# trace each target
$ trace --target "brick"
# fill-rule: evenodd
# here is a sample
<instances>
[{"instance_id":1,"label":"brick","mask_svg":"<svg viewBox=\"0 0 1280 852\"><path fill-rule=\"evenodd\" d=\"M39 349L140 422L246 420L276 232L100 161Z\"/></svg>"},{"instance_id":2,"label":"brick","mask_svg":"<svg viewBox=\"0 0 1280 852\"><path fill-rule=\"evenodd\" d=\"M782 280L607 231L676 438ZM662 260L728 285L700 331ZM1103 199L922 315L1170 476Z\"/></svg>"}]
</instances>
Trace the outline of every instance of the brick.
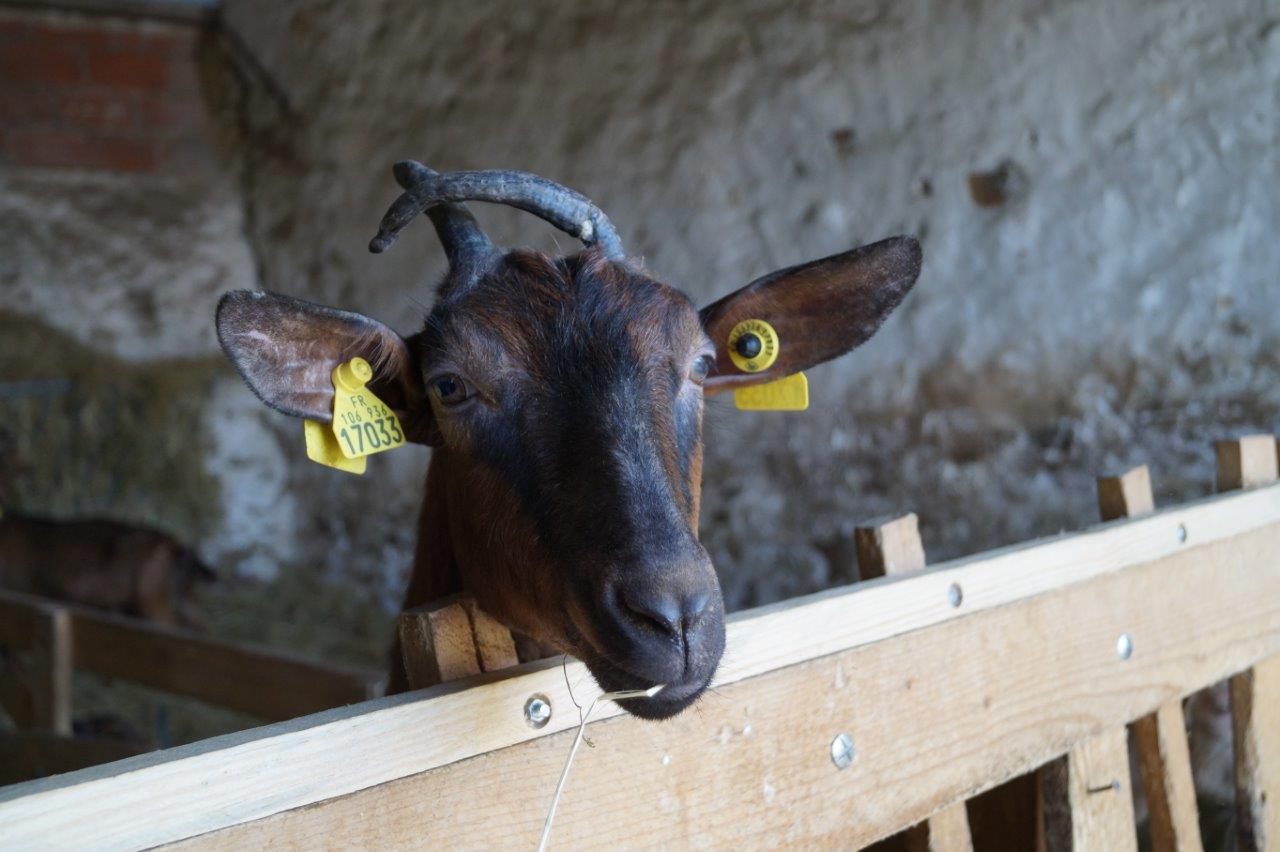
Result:
<instances>
[{"instance_id":1,"label":"brick","mask_svg":"<svg viewBox=\"0 0 1280 852\"><path fill-rule=\"evenodd\" d=\"M23 86L7 86L0 80L0 123L10 127L22 124L49 124L59 119L58 89L34 88Z\"/></svg>"},{"instance_id":2,"label":"brick","mask_svg":"<svg viewBox=\"0 0 1280 852\"><path fill-rule=\"evenodd\" d=\"M93 129L126 129L136 127L138 123L138 109L132 92L114 89L94 90L82 89L65 91L59 96L58 115L64 128L79 127Z\"/></svg>"},{"instance_id":3,"label":"brick","mask_svg":"<svg viewBox=\"0 0 1280 852\"><path fill-rule=\"evenodd\" d=\"M171 95L145 97L139 104L140 123L143 128L162 130L179 130L183 129L201 131L205 130L207 119L206 108L202 99L195 97L176 97Z\"/></svg>"},{"instance_id":4,"label":"brick","mask_svg":"<svg viewBox=\"0 0 1280 852\"><path fill-rule=\"evenodd\" d=\"M65 85L79 82L82 78L82 60L78 52L56 44L16 43L2 43L0 47L0 79L6 86L21 85Z\"/></svg>"},{"instance_id":5,"label":"brick","mask_svg":"<svg viewBox=\"0 0 1280 852\"><path fill-rule=\"evenodd\" d=\"M170 78L170 59L164 55L147 52L112 50L102 51L87 51L87 79L97 85L126 87L150 90L158 90L166 87Z\"/></svg>"},{"instance_id":6,"label":"brick","mask_svg":"<svg viewBox=\"0 0 1280 852\"><path fill-rule=\"evenodd\" d=\"M5 134L3 141L5 159L15 165L45 168L69 168L126 173L154 172L158 161L156 146L149 140L106 134L94 135L76 131L12 129Z\"/></svg>"}]
</instances>

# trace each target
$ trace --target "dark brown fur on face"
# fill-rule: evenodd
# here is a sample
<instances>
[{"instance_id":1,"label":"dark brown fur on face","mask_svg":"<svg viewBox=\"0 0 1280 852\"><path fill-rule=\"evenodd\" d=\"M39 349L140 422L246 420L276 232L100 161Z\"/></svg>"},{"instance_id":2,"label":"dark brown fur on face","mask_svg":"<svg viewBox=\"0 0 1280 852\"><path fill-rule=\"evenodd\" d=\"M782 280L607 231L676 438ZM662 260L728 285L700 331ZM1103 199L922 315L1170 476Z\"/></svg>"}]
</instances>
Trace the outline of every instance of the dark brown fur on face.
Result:
<instances>
[{"instance_id":1,"label":"dark brown fur on face","mask_svg":"<svg viewBox=\"0 0 1280 852\"><path fill-rule=\"evenodd\" d=\"M476 595L481 606L511 626L544 643L564 649L612 673L619 686L648 686L655 680L700 689L712 675L724 639L719 591L710 562L697 540L702 405L700 377L690 375L693 363L714 353L692 304L681 293L592 253L560 260L529 252L513 252L485 280L456 299L442 299L418 341L427 393L441 374L466 382L472 396L453 407L432 396L434 418L444 443L432 460L432 476L443 489L445 527L433 526L423 537L450 541L448 554L436 543L418 555L456 568L457 581ZM639 574L705 597L706 637L683 646L646 618L637 618L616 596L646 597L651 590L631 587ZM445 573L419 563L414 576ZM405 606L427 603L414 588ZM635 646L646 646L649 660L636 660Z\"/></svg>"},{"instance_id":2,"label":"dark brown fur on face","mask_svg":"<svg viewBox=\"0 0 1280 852\"><path fill-rule=\"evenodd\" d=\"M59 521L6 512L0 519L0 587L136 617L164 625L203 629L195 600L196 584L213 580L215 575L185 546L163 532L108 520Z\"/></svg>"},{"instance_id":3,"label":"dark brown fur on face","mask_svg":"<svg viewBox=\"0 0 1280 852\"><path fill-rule=\"evenodd\" d=\"M625 255L610 222L589 200L536 176L510 172L439 173L407 161L394 170L404 192L386 215L370 249L383 251L420 212L430 217L451 264L425 328L406 340L369 318L267 293L236 292L225 296L218 309L219 338L232 362L264 401L279 411L328 421L333 397L323 379L339 364L359 354L379 366L371 387L400 414L413 440L433 446L407 608L465 589L509 627L583 659L604 689L666 687L653 698L624 702L630 713L653 718L670 717L697 699L712 678L724 648L724 607L711 562L698 539L704 393L772 381L838 356L867 339L913 285L920 266L919 245L911 238L896 238L764 276L698 313L683 294L649 277ZM514 204L595 245L575 256L554 258L530 251L503 252L485 237L459 198ZM738 371L726 351L732 325L745 318L764 319L778 330L782 350L774 366L756 375ZM407 688L398 652L392 655L391 692Z\"/></svg>"}]
</instances>

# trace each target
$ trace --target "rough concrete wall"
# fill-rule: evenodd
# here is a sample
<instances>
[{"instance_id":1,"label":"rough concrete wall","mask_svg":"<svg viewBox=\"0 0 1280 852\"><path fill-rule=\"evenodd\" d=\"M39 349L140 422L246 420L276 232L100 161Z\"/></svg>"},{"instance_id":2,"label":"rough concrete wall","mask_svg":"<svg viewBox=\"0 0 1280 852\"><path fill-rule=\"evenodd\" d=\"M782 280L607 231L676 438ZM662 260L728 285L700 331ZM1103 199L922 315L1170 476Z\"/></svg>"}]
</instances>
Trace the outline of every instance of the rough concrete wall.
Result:
<instances>
[{"instance_id":1,"label":"rough concrete wall","mask_svg":"<svg viewBox=\"0 0 1280 852\"><path fill-rule=\"evenodd\" d=\"M921 236L927 261L916 291L870 345L811 376L816 404L806 415L741 414L717 402L709 420L704 529L734 607L805 591L853 576L847 539L854 520L898 508L916 508L931 557L938 558L1082 525L1094 519L1092 476L1137 461L1152 462L1161 498L1183 498L1209 489L1210 438L1244 428L1276 429L1280 406L1277 289L1280 158L1280 9L1264 0L1052 3L1022 0L814 3L574 4L377 2L352 10L342 3L228 1L227 16L288 99L291 120L262 99L255 123L270 143L256 153L251 237L262 255L265 286L372 314L407 332L419 322L444 261L425 223L414 226L388 255L371 257L364 248L394 192L388 165L409 155L440 169L514 167L542 173L592 195L653 272L704 302L770 270L902 231ZM407 525L422 469L373 460L377 485L319 471L292 475L322 501L343 507L372 492ZM507 243L553 248L571 242L521 214L487 208L478 211L490 231ZM386 525L361 526L335 510L337 541L385 543ZM1009 197L988 207L968 177L994 171ZM386 549L403 563L406 538Z\"/></svg>"},{"instance_id":2,"label":"rough concrete wall","mask_svg":"<svg viewBox=\"0 0 1280 852\"><path fill-rule=\"evenodd\" d=\"M159 526L195 542L211 563L268 571L280 560L294 558L294 498L286 487L284 454L266 416L220 355L210 318L220 292L257 284L252 251L245 233L234 115L226 113L229 85L224 64L202 27L25 9L4 9L0 19L0 504L58 516L102 516Z\"/></svg>"}]
</instances>

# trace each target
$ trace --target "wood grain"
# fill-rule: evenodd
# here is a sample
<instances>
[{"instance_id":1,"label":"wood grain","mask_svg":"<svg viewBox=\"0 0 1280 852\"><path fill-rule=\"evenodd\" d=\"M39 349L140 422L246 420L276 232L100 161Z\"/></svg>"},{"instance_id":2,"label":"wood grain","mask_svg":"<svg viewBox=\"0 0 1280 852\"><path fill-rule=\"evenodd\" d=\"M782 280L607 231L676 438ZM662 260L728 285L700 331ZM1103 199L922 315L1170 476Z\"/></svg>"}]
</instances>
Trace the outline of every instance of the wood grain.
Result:
<instances>
[{"instance_id":1,"label":"wood grain","mask_svg":"<svg viewBox=\"0 0 1280 852\"><path fill-rule=\"evenodd\" d=\"M1232 677L1229 683L1236 785L1238 840L1241 850L1271 850L1280 845L1280 661L1273 660ZM1268 486L1277 480L1277 443L1271 435L1252 435L1229 441L1220 441L1216 445L1218 463L1217 476L1219 490L1248 489ZM1280 562L1263 560L1253 564L1254 571L1280 574Z\"/></svg>"},{"instance_id":2,"label":"wood grain","mask_svg":"<svg viewBox=\"0 0 1280 852\"><path fill-rule=\"evenodd\" d=\"M473 675L479 674L481 670L471 627L471 621L459 595L455 595L429 604L402 612L398 620L401 652L410 688L419 689Z\"/></svg>"},{"instance_id":3,"label":"wood grain","mask_svg":"<svg viewBox=\"0 0 1280 852\"><path fill-rule=\"evenodd\" d=\"M657 738L712 720L681 753L702 755L707 744L742 728L745 703L754 718L769 718L763 699L774 688L764 675L797 665L820 666L822 684L850 684L852 653L899 653L876 669L884 683L859 679L857 712L899 720L900 748L946 735L970 716L985 687L1019 672L1056 697L1055 672L1077 665L1069 649L1085 648L1114 663L1114 639L1130 611L1142 610L1160 644L1139 637L1139 653L1124 670L1131 678L1148 671L1148 653L1177 640L1181 666L1160 668L1151 681L1106 700L1107 664L1086 672L1095 702L1025 704L1010 694L986 707L985 735L966 743L969 760L943 769L926 785L928 759L911 775L901 807L877 794L839 821L843 825L871 810L865 843L900 816L897 829L998 780L1011 747L1015 775L1066 751L1081 734L1136 718L1174 695L1185 694L1271 653L1278 613L1257 611L1276 599L1273 574L1242 571L1239 584L1222 581L1237 574L1236 560L1276 558L1263 548L1280 521L1280 488L1218 496L1142 518L958 560L909 578L878 580L737 614L730 620L728 650L712 694L672 724L640 726L644 738L621 777L629 779ZM387 698L0 791L0 837L56 839L70 845L151 846L322 802L356 801L355 792L422 773L518 743L535 742L518 759L549 748L546 761L530 763L528 783L553 786L568 741L552 736L576 724L565 682L572 682L577 700L589 700L598 692L581 664L548 660L407 695ZM961 636L980 619L1008 607L1024 615L974 644L942 645L946 675L918 724L896 694L881 694L922 662L900 655L906 635ZM848 721L824 695L815 706L803 702L793 678L778 695L780 723L819 726L825 756L834 724ZM998 756L974 768L992 734L1005 731L1013 707L1048 716L1048 727L997 738ZM546 695L555 709L548 726L534 731L523 721L523 703L534 692ZM1093 597L1070 598L1077 608L1047 621L1022 607L1067 599L1078 589L1091 589ZM1145 562L1165 572L1139 591L1110 597L1110 583L1146 574ZM1192 555L1206 575L1180 579L1165 570ZM951 607L946 593L953 584L964 589L963 606ZM538 801L528 827L536 838L544 802ZM1182 579L1202 579L1210 593L1188 590ZM942 708L964 709L953 724L939 718ZM790 755L800 749L800 738L772 747ZM405 807L377 796L377 812ZM744 801L760 801L759 774ZM604 791L628 786L613 778L598 785ZM608 704L597 712L602 720L621 712ZM1223 621L1213 614L1236 607L1239 611ZM1028 643L1042 656L1018 656ZM708 755L706 772L722 765ZM1079 632L1092 618L1095 633Z\"/></svg>"},{"instance_id":4,"label":"wood grain","mask_svg":"<svg viewBox=\"0 0 1280 852\"><path fill-rule=\"evenodd\" d=\"M1180 696L1164 703L1156 711L1135 721L1131 729L1149 813L1149 828L1153 849L1157 852L1197 852L1202 849L1196 799L1182 702ZM1100 513L1104 521L1143 515L1154 511L1154 497L1148 468L1144 465L1132 469L1119 476L1098 478L1098 491Z\"/></svg>"},{"instance_id":5,"label":"wood grain","mask_svg":"<svg viewBox=\"0 0 1280 852\"><path fill-rule=\"evenodd\" d=\"M31 649L44 613L63 612L68 619L74 667L197 699L270 720L288 719L370 698L380 675L372 671L327 665L270 649L212 639L206 636L66 604L51 604L41 598L0 590L0 645ZM32 668L36 672L48 670L44 664Z\"/></svg>"},{"instance_id":6,"label":"wood grain","mask_svg":"<svg viewBox=\"0 0 1280 852\"><path fill-rule=\"evenodd\" d=\"M1138 756L1140 773L1147 800L1152 848L1157 851L1196 852L1203 849L1199 828L1198 811L1184 715L1180 698L1163 703L1155 713L1143 717L1134 722L1131 728Z\"/></svg>"},{"instance_id":7,"label":"wood grain","mask_svg":"<svg viewBox=\"0 0 1280 852\"><path fill-rule=\"evenodd\" d=\"M918 527L918 518L913 512L882 519L855 528L855 544L861 581L886 576L902 576L922 571L927 567L925 553ZM973 847L965 803L961 801L947 806L923 823L907 829L904 843L907 850L926 849L935 852L972 852Z\"/></svg>"},{"instance_id":8,"label":"wood grain","mask_svg":"<svg viewBox=\"0 0 1280 852\"><path fill-rule=\"evenodd\" d=\"M1124 518L1134 518L1153 512L1155 508L1154 499L1149 470L1146 464L1132 468L1120 475L1099 477L1097 483L1097 489L1100 517L1104 522Z\"/></svg>"},{"instance_id":9,"label":"wood grain","mask_svg":"<svg viewBox=\"0 0 1280 852\"><path fill-rule=\"evenodd\" d=\"M592 726L596 748L581 753L560 806L554 841L563 848L607 848L659 833L667 846L856 846L870 843L1106 732L1112 737L1130 720L1280 650L1280 576L1250 570L1258 559L1280 559L1280 526L978 614L725 686L695 712L658 726L618 716ZM571 735L566 733L490 753L354 794L209 835L190 844L203 848L312 849L344 846L397 847L529 848L534 842ZM853 736L858 757L845 771L834 768L828 754L831 738L841 731ZM1097 766L1106 766L1104 782L1128 777L1093 759L1093 748L1079 756L1077 779L1092 779ZM1133 631L1139 648L1129 661L1116 658L1115 637L1123 630ZM1090 813L1080 832L1105 818Z\"/></svg>"},{"instance_id":10,"label":"wood grain","mask_svg":"<svg viewBox=\"0 0 1280 852\"><path fill-rule=\"evenodd\" d=\"M1133 800L1130 782L1126 728L1122 724L1072 747L1067 757L1072 835L1072 850L1106 850L1110 852L1136 852L1137 847Z\"/></svg>"}]
</instances>

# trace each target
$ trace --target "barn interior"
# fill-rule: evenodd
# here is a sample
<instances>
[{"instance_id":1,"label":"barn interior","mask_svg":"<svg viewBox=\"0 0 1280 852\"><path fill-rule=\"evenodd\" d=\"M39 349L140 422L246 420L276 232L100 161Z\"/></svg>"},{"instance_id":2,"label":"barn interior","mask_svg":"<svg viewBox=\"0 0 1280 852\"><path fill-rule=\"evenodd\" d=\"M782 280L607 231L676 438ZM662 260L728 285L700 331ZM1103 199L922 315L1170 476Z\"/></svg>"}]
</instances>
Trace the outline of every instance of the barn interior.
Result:
<instances>
[{"instance_id":1,"label":"barn interior","mask_svg":"<svg viewBox=\"0 0 1280 852\"><path fill-rule=\"evenodd\" d=\"M573 4L202 0L0 1L0 504L5 518L106 519L156 530L187 547L217 578L190 591L203 634L373 671L383 668L410 565L429 450L413 447L371 459L365 476L354 477L307 461L300 422L263 407L221 354L212 319L220 295L258 287L369 314L407 335L421 327L446 261L425 223L414 224L391 253L371 255L366 245L397 191L389 167L407 156L443 170L510 168L540 173L591 196L650 271L704 305L764 273L900 233L920 239L925 262L916 288L871 342L811 374L808 412L742 412L720 397L708 402L701 533L732 611L849 583L859 578L852 530L860 521L912 508L931 563L1088 525L1095 519L1093 478L1140 463L1151 466L1158 504L1210 493L1213 437L1280 428L1280 311L1276 311L1280 208L1280 11L1264 0L1111 2L1027 0ZM124 732L150 747L177 744L258 724L251 716L77 672L73 723ZM569 251L572 240L517 210L472 205L497 243ZM1199 791L1208 805L1232 797L1229 760Z\"/></svg>"}]
</instances>

